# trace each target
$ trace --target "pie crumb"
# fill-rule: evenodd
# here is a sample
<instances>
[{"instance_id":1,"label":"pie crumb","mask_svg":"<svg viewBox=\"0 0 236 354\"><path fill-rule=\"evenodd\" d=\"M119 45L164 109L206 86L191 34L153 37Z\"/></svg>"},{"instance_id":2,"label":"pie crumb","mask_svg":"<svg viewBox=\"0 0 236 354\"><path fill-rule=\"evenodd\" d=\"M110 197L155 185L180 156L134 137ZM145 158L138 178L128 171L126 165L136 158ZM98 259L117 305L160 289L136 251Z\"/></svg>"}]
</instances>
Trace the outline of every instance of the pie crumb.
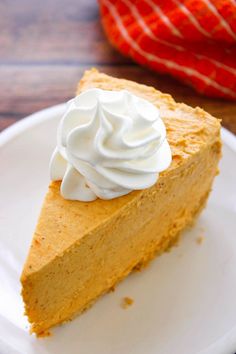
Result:
<instances>
[{"instance_id":1,"label":"pie crumb","mask_svg":"<svg viewBox=\"0 0 236 354\"><path fill-rule=\"evenodd\" d=\"M203 235L200 236L196 238L196 243L199 245L201 245L203 242L205 238Z\"/></svg>"},{"instance_id":2,"label":"pie crumb","mask_svg":"<svg viewBox=\"0 0 236 354\"><path fill-rule=\"evenodd\" d=\"M43 338L52 336L52 333L50 331L46 330L47 331L43 331L37 334L38 339L39 338Z\"/></svg>"},{"instance_id":3,"label":"pie crumb","mask_svg":"<svg viewBox=\"0 0 236 354\"><path fill-rule=\"evenodd\" d=\"M113 286L107 291L110 292L114 292L115 290L115 286Z\"/></svg>"},{"instance_id":4,"label":"pie crumb","mask_svg":"<svg viewBox=\"0 0 236 354\"><path fill-rule=\"evenodd\" d=\"M132 298L128 297L124 297L122 300L121 307L124 309L126 309L134 303L134 300Z\"/></svg>"}]
</instances>

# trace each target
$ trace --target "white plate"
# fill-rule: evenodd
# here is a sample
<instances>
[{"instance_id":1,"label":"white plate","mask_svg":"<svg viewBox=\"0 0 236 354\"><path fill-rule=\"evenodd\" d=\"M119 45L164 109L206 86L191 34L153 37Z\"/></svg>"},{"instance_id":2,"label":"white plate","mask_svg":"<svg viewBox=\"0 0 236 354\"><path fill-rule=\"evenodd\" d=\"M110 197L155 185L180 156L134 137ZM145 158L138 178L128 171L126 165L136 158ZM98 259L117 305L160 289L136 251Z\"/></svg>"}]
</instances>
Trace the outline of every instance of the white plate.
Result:
<instances>
[{"instance_id":1,"label":"white plate","mask_svg":"<svg viewBox=\"0 0 236 354\"><path fill-rule=\"evenodd\" d=\"M55 143L57 123L64 109L64 104L37 113L14 125L0 135L0 188L1 192L0 201L0 354L7 354L39 354L53 353L58 354L109 354L145 354L174 354L216 353L229 354L236 352L236 181L236 140L233 135L223 129L222 134L224 143L223 156L221 163L221 173L217 178L207 207L192 230L186 232L180 245L168 253L154 260L146 270L131 275L117 287L115 292L102 297L91 309L73 321L53 330L53 336L45 339L38 339L29 335L27 319L23 315L23 306L20 294L19 277L28 249L44 195L49 181L48 174L48 162ZM134 299L134 304L125 311L119 304L125 295ZM197 244L196 239L204 234L205 239L201 245Z\"/></svg>"}]
</instances>

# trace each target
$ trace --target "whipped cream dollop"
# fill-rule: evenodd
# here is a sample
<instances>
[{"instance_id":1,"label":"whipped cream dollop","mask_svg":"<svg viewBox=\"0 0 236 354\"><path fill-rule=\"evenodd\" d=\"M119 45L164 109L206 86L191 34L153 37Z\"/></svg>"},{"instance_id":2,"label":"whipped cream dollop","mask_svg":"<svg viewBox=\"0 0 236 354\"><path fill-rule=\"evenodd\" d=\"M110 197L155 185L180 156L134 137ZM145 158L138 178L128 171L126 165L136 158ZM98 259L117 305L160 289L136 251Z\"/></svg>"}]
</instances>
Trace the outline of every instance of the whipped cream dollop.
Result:
<instances>
[{"instance_id":1,"label":"whipped cream dollop","mask_svg":"<svg viewBox=\"0 0 236 354\"><path fill-rule=\"evenodd\" d=\"M61 187L61 194L65 199L85 201L93 201L98 197L102 199L111 199L128 194L134 190L139 190L151 187L157 181L159 172L167 169L171 162L171 151L166 138L166 130L158 109L152 104L126 90L118 91L108 91L95 88L87 90L68 102L67 109L58 127L57 146L52 156L50 164L50 174L52 180L62 180Z\"/></svg>"}]
</instances>

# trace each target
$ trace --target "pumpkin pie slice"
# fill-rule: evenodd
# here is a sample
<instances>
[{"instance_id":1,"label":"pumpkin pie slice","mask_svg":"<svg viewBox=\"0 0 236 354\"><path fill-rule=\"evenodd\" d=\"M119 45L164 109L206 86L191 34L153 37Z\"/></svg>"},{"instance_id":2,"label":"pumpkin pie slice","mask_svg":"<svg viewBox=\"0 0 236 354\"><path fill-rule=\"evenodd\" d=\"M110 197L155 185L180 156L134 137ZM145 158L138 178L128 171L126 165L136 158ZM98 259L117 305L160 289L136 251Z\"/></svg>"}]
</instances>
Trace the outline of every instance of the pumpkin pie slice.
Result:
<instances>
[{"instance_id":1,"label":"pumpkin pie slice","mask_svg":"<svg viewBox=\"0 0 236 354\"><path fill-rule=\"evenodd\" d=\"M166 126L168 140L172 153L172 162L169 168L161 173L156 183L150 188L132 192L124 196L110 200L97 199L92 202L85 202L66 200L60 195L60 182L51 182L44 201L27 259L21 277L23 298L25 305L25 312L31 324L31 331L41 336L51 327L69 320L89 307L102 294L106 293L135 268L140 268L155 256L159 255L176 243L182 230L193 223L195 218L205 205L212 187L213 180L218 171L218 164L221 154L220 121L199 108L192 108L182 103L176 103L170 95L162 93L153 88L130 81L116 78L99 73L95 68L85 72L78 86L77 94L90 88L100 88L106 90L127 90L149 101L160 109L160 114Z\"/></svg>"}]
</instances>

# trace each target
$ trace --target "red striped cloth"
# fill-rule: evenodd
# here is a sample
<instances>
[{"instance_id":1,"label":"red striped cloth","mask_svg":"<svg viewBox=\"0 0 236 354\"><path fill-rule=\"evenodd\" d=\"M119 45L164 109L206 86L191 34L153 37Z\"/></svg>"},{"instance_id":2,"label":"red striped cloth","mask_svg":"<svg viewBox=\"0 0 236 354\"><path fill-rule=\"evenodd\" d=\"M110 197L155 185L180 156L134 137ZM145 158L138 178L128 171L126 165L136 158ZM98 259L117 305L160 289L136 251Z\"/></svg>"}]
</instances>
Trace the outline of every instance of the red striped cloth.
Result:
<instances>
[{"instance_id":1,"label":"red striped cloth","mask_svg":"<svg viewBox=\"0 0 236 354\"><path fill-rule=\"evenodd\" d=\"M198 91L208 96L219 97L236 100L236 0L230 0L103 0L99 0L103 25L110 42L121 52L141 64L163 73L169 73L179 79L192 86Z\"/></svg>"}]
</instances>

